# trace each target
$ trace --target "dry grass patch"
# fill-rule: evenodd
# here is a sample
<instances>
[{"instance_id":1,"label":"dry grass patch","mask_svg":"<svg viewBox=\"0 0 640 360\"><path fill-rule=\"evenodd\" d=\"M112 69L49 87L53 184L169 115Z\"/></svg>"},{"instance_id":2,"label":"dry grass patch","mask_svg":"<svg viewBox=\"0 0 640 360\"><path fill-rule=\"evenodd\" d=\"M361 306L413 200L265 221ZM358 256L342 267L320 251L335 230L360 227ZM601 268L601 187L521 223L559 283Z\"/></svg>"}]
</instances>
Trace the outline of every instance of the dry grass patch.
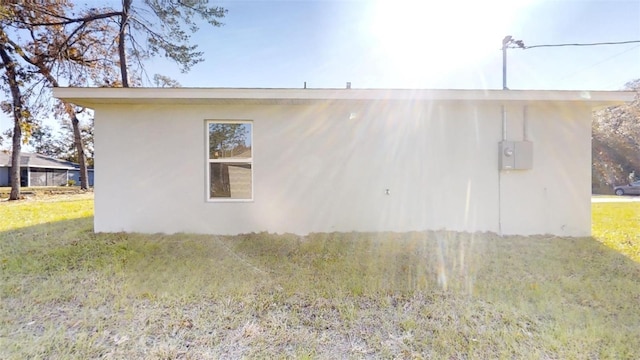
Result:
<instances>
[{"instance_id":1,"label":"dry grass patch","mask_svg":"<svg viewBox=\"0 0 640 360\"><path fill-rule=\"evenodd\" d=\"M200 359L235 358L424 358L474 359L505 358L558 359L640 358L640 265L589 238L501 237L491 234L465 234L444 232L367 234L358 233L312 234L308 236L257 234L229 237L186 235L92 234L91 218L83 218L0 232L0 358L101 358Z\"/></svg>"}]
</instances>

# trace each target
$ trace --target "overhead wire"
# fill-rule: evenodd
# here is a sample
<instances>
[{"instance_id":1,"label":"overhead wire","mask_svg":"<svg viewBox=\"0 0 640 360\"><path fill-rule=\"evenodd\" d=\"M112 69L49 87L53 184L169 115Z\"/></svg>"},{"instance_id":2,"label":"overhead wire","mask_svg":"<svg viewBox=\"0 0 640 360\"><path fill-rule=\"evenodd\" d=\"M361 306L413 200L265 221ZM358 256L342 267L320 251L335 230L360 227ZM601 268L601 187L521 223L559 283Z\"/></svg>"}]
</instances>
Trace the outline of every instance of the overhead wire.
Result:
<instances>
[{"instance_id":1,"label":"overhead wire","mask_svg":"<svg viewBox=\"0 0 640 360\"><path fill-rule=\"evenodd\" d=\"M535 45L529 46L525 45L521 47L517 46L524 49L540 48L543 47L554 47L577 46L590 46L613 45L618 45L634 43L640 43L640 40L628 40L630 41L608 42L582 43L575 43L553 44L545 44Z\"/></svg>"},{"instance_id":2,"label":"overhead wire","mask_svg":"<svg viewBox=\"0 0 640 360\"><path fill-rule=\"evenodd\" d=\"M623 51L615 54L599 61L588 66L578 70L558 80L561 81L570 78L584 71L592 68L624 54L636 49L640 47L640 43L639 45L634 46Z\"/></svg>"},{"instance_id":3,"label":"overhead wire","mask_svg":"<svg viewBox=\"0 0 640 360\"><path fill-rule=\"evenodd\" d=\"M575 46L582 47L591 46L622 45L627 44L640 43L640 40L615 41L607 42L579 43L546 44L533 45L529 46L525 45L522 40L514 40L509 36L503 40L508 42L504 43L503 51L507 48L520 48L524 50L528 49L548 47L562 47ZM638 45L604 59L583 69L577 71L568 76L567 76L562 79L566 79L575 75L587 69L591 68L618 56L640 47L640 45Z\"/></svg>"}]
</instances>

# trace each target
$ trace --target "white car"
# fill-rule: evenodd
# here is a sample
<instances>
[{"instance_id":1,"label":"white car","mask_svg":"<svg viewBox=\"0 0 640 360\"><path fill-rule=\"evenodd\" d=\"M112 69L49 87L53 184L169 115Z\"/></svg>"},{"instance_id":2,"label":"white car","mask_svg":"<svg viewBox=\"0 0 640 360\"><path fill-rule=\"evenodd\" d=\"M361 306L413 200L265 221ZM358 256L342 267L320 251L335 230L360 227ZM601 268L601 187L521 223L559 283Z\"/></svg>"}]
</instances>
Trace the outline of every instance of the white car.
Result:
<instances>
[{"instance_id":1,"label":"white car","mask_svg":"<svg viewBox=\"0 0 640 360\"><path fill-rule=\"evenodd\" d=\"M620 196L625 195L640 195L640 180L630 183L632 184L619 186L614 187L614 191L616 195Z\"/></svg>"}]
</instances>

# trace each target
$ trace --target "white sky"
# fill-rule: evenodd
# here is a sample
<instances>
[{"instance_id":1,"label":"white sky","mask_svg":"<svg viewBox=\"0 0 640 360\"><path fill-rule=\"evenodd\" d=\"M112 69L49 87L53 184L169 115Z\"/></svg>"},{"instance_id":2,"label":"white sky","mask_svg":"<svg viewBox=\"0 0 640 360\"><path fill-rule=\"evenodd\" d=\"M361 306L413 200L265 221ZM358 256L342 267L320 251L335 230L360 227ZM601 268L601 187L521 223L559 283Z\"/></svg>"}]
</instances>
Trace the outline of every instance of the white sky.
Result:
<instances>
[{"instance_id":1,"label":"white sky","mask_svg":"<svg viewBox=\"0 0 640 360\"><path fill-rule=\"evenodd\" d=\"M186 87L303 87L305 80L309 88L342 88L350 81L353 88L481 88L500 89L502 85L502 66L501 41L507 34L524 41L526 45L640 40L640 0L404 0L306 0L296 1L274 0L239 1L231 0L218 3L229 10L221 29L204 25L192 40L203 51L206 61L195 66L190 73L181 74L176 66L162 59L153 60L147 66L149 74L158 73L172 77ZM512 89L551 89L618 90L627 82L640 77L640 43L612 46L546 48L508 51L508 86ZM11 120L4 116L0 120L0 131L11 127ZM100 4L99 0L84 0L77 4Z\"/></svg>"}]
</instances>

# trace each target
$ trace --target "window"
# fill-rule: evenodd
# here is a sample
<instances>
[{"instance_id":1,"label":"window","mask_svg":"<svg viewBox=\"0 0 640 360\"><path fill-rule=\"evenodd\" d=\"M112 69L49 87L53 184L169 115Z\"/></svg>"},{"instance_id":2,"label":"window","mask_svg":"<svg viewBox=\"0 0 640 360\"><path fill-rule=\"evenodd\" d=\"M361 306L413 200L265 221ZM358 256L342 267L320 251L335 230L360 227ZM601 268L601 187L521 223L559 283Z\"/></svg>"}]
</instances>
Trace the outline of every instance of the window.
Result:
<instances>
[{"instance_id":1,"label":"window","mask_svg":"<svg viewBox=\"0 0 640 360\"><path fill-rule=\"evenodd\" d=\"M207 121L208 134L207 145L208 152L207 156L208 160L208 191L210 200L253 200L252 143L252 123L247 121Z\"/></svg>"}]
</instances>

